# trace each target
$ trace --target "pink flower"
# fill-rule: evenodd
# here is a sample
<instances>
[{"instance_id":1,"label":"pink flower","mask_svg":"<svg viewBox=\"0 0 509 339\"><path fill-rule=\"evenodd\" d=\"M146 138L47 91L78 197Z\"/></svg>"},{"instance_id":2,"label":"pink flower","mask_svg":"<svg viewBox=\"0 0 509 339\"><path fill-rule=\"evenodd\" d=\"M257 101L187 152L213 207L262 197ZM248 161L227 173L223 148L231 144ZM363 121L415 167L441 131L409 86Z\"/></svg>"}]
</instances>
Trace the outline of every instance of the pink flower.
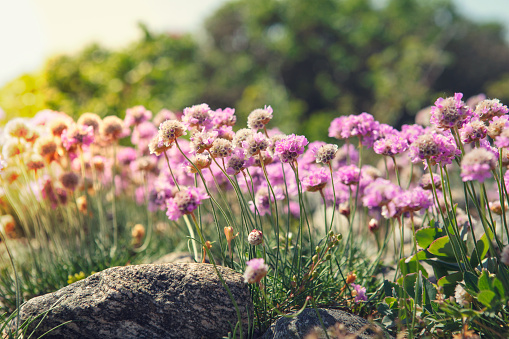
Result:
<instances>
[{"instance_id":1,"label":"pink flower","mask_svg":"<svg viewBox=\"0 0 509 339\"><path fill-rule=\"evenodd\" d=\"M151 119L152 117L152 112L148 110L143 106L142 107L141 105L130 108L127 109L124 121L125 126L129 127L138 125L142 123Z\"/></svg>"},{"instance_id":2,"label":"pink flower","mask_svg":"<svg viewBox=\"0 0 509 339\"><path fill-rule=\"evenodd\" d=\"M167 215L169 219L174 221L178 220L181 216L192 213L201 204L203 199L208 199L209 197L201 188L193 187L187 187L176 193L173 198L168 199L167 204Z\"/></svg>"},{"instance_id":3,"label":"pink flower","mask_svg":"<svg viewBox=\"0 0 509 339\"><path fill-rule=\"evenodd\" d=\"M235 110L236 109L228 108L223 109L218 109L215 111L211 111L212 119L212 123L215 127L226 126L231 126L235 125L236 121Z\"/></svg>"},{"instance_id":4,"label":"pink flower","mask_svg":"<svg viewBox=\"0 0 509 339\"><path fill-rule=\"evenodd\" d=\"M367 301L366 290L366 288L360 285L352 283L351 285L354 289L351 294L355 296L355 302L358 303L362 301Z\"/></svg>"},{"instance_id":5,"label":"pink flower","mask_svg":"<svg viewBox=\"0 0 509 339\"><path fill-rule=\"evenodd\" d=\"M275 155L279 156L280 160L284 163L292 163L296 161L299 156L303 154L304 150L304 147L308 144L308 140L303 136L292 134L276 142L275 151L274 149Z\"/></svg>"},{"instance_id":6,"label":"pink flower","mask_svg":"<svg viewBox=\"0 0 509 339\"><path fill-rule=\"evenodd\" d=\"M261 281L267 274L269 267L265 263L263 258L256 258L248 261L245 263L247 264L245 273L244 274L244 279L246 283L257 283Z\"/></svg>"},{"instance_id":7,"label":"pink flower","mask_svg":"<svg viewBox=\"0 0 509 339\"><path fill-rule=\"evenodd\" d=\"M94 131L93 126L78 125L73 123L68 128L63 131L61 135L62 144L68 151L71 147L75 146L87 146L91 144L94 140Z\"/></svg>"},{"instance_id":8,"label":"pink flower","mask_svg":"<svg viewBox=\"0 0 509 339\"><path fill-rule=\"evenodd\" d=\"M249 201L249 206L252 213L258 212L262 216L268 213L269 215L271 212L270 208L271 206L271 200L274 204L274 197L270 191L267 187L260 187L255 195L255 201ZM285 197L281 188L275 185L273 188L275 196L275 200L283 200Z\"/></svg>"},{"instance_id":9,"label":"pink flower","mask_svg":"<svg viewBox=\"0 0 509 339\"><path fill-rule=\"evenodd\" d=\"M460 128L467 119L472 115L472 110L462 101L463 93L455 93L454 97L442 98L438 98L431 110L431 123L437 127L445 130L456 127Z\"/></svg>"},{"instance_id":10,"label":"pink flower","mask_svg":"<svg viewBox=\"0 0 509 339\"><path fill-rule=\"evenodd\" d=\"M212 127L212 123L211 110L207 104L204 103L199 105L195 105L189 108L189 107L185 108L183 112L182 121L189 127L195 127L200 129L204 128L208 130Z\"/></svg>"},{"instance_id":11,"label":"pink flower","mask_svg":"<svg viewBox=\"0 0 509 339\"><path fill-rule=\"evenodd\" d=\"M338 178L341 183L347 185L357 184L359 182L360 178L360 170L357 166L353 165L347 165L349 166L344 166L339 168L337 172Z\"/></svg>"},{"instance_id":12,"label":"pink flower","mask_svg":"<svg viewBox=\"0 0 509 339\"><path fill-rule=\"evenodd\" d=\"M356 136L360 138L365 146L371 147L375 139L375 133L377 133L380 124L376 121L372 115L364 112L358 115L343 116L333 120L329 128L329 136L339 139L347 139Z\"/></svg>"},{"instance_id":13,"label":"pink flower","mask_svg":"<svg viewBox=\"0 0 509 339\"><path fill-rule=\"evenodd\" d=\"M330 172L325 168L321 168L318 170L311 170L309 174L302 179L302 185L306 191L314 192L322 190L326 185L330 178Z\"/></svg>"},{"instance_id":14,"label":"pink flower","mask_svg":"<svg viewBox=\"0 0 509 339\"><path fill-rule=\"evenodd\" d=\"M364 195L362 199L364 206L372 208L377 207L381 207L388 204L394 197L401 193L401 188L389 181L381 178L378 178L367 186L364 190Z\"/></svg>"},{"instance_id":15,"label":"pink flower","mask_svg":"<svg viewBox=\"0 0 509 339\"><path fill-rule=\"evenodd\" d=\"M373 146L373 150L378 154L389 156L393 156L397 154L401 153L405 151L410 147L406 139L402 137L402 136L397 130L392 134L390 134L385 137L380 139L375 142Z\"/></svg>"},{"instance_id":16,"label":"pink flower","mask_svg":"<svg viewBox=\"0 0 509 339\"><path fill-rule=\"evenodd\" d=\"M479 148L471 151L465 155L461 162L461 177L464 182L469 181L477 180L483 182L492 176L491 171L496 167L497 163L497 159L493 153L488 150L484 148Z\"/></svg>"}]
</instances>

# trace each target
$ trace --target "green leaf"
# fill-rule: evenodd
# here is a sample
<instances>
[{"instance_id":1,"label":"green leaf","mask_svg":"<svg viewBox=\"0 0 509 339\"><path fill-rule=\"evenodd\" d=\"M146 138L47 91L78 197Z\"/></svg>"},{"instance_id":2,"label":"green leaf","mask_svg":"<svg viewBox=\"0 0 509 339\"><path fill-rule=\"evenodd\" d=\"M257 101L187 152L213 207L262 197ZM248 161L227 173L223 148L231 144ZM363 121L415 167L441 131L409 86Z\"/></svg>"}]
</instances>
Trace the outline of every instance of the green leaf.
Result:
<instances>
[{"instance_id":1,"label":"green leaf","mask_svg":"<svg viewBox=\"0 0 509 339\"><path fill-rule=\"evenodd\" d=\"M426 309L432 315L434 311L432 305L432 301L437 299L436 298L437 291L436 289L430 281L426 279L424 279L423 284L422 303Z\"/></svg>"},{"instance_id":2,"label":"green leaf","mask_svg":"<svg viewBox=\"0 0 509 339\"><path fill-rule=\"evenodd\" d=\"M488 271L487 270L483 270L481 275L479 278L478 283L478 287L480 291L489 290L487 291L492 291L493 289L489 275Z\"/></svg>"},{"instance_id":3,"label":"green leaf","mask_svg":"<svg viewBox=\"0 0 509 339\"><path fill-rule=\"evenodd\" d=\"M438 280L437 283L438 286L452 285L456 285L457 283L463 279L463 274L460 272L456 272L458 273L451 274L443 277Z\"/></svg>"},{"instance_id":4,"label":"green leaf","mask_svg":"<svg viewBox=\"0 0 509 339\"><path fill-rule=\"evenodd\" d=\"M481 291L477 296L478 301L480 302L489 308L491 308L494 301L494 299L496 296L495 292L487 290L483 290L485 291Z\"/></svg>"},{"instance_id":5,"label":"green leaf","mask_svg":"<svg viewBox=\"0 0 509 339\"><path fill-rule=\"evenodd\" d=\"M453 248L451 244L450 240L448 236L444 236L439 238L432 242L428 248L428 251L438 257L444 260L447 258L448 259L452 259L456 261L454 254Z\"/></svg>"},{"instance_id":6,"label":"green leaf","mask_svg":"<svg viewBox=\"0 0 509 339\"><path fill-rule=\"evenodd\" d=\"M488 228L488 237L486 233L482 235L480 239L477 242L475 248L472 253L470 261L472 267L476 267L480 264L478 261L477 254L478 253L481 260L483 260L489 250L489 247L490 241L494 240L493 239L493 233ZM489 235L489 240L488 238ZM477 253L476 252L477 249Z\"/></svg>"},{"instance_id":7,"label":"green leaf","mask_svg":"<svg viewBox=\"0 0 509 339\"><path fill-rule=\"evenodd\" d=\"M505 299L505 291L502 282L497 278L496 277L493 281L493 283L494 291L499 295L497 296L501 299Z\"/></svg>"},{"instance_id":8,"label":"green leaf","mask_svg":"<svg viewBox=\"0 0 509 339\"><path fill-rule=\"evenodd\" d=\"M445 234L441 229L434 227L427 227L429 228L424 228L417 231L415 235L418 244L421 248L425 249L434 241Z\"/></svg>"},{"instance_id":9,"label":"green leaf","mask_svg":"<svg viewBox=\"0 0 509 339\"><path fill-rule=\"evenodd\" d=\"M479 292L478 285L478 277L474 274L470 272L464 272L463 275L463 279L465 282L465 284L466 288L471 290L475 292Z\"/></svg>"},{"instance_id":10,"label":"green leaf","mask_svg":"<svg viewBox=\"0 0 509 339\"><path fill-rule=\"evenodd\" d=\"M404 258L399 261L399 265L401 270L402 275L406 275L412 273L416 273L419 271L421 271L425 277L428 277L428 274L424 267L417 261L415 255L411 257L408 260Z\"/></svg>"},{"instance_id":11,"label":"green leaf","mask_svg":"<svg viewBox=\"0 0 509 339\"><path fill-rule=\"evenodd\" d=\"M419 272L415 283L414 290L415 292L413 296L411 296L415 299L414 301L419 305L421 305L423 300L422 296L423 292L423 276L421 272Z\"/></svg>"}]
</instances>

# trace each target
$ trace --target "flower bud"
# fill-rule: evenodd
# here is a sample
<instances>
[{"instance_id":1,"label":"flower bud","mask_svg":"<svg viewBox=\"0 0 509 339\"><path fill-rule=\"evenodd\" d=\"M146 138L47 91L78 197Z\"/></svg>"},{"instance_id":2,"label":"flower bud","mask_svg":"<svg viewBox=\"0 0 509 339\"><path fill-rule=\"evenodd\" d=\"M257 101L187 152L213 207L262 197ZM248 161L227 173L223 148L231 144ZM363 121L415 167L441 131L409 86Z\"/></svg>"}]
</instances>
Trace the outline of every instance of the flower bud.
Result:
<instances>
[{"instance_id":1,"label":"flower bud","mask_svg":"<svg viewBox=\"0 0 509 339\"><path fill-rule=\"evenodd\" d=\"M263 243L263 233L260 231L255 229L251 231L251 232L248 236L248 241L251 245L255 246L259 245Z\"/></svg>"},{"instance_id":2,"label":"flower bud","mask_svg":"<svg viewBox=\"0 0 509 339\"><path fill-rule=\"evenodd\" d=\"M378 220L373 218L373 219L370 220L368 224L369 230L373 233L375 233L379 228L379 224Z\"/></svg>"},{"instance_id":3,"label":"flower bud","mask_svg":"<svg viewBox=\"0 0 509 339\"><path fill-rule=\"evenodd\" d=\"M356 280L357 277L355 273L351 272L352 273L349 273L346 279L346 284L348 284L348 285L352 283Z\"/></svg>"}]
</instances>

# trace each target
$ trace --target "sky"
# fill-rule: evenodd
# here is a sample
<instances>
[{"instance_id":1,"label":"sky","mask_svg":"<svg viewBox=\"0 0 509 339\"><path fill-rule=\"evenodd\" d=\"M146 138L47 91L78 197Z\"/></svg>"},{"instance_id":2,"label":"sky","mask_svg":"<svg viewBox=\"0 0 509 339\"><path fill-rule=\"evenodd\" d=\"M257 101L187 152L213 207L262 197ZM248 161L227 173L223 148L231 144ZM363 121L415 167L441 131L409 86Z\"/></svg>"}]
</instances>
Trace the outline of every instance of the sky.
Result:
<instances>
[{"instance_id":1,"label":"sky","mask_svg":"<svg viewBox=\"0 0 509 339\"><path fill-rule=\"evenodd\" d=\"M85 1L71 0L0 0L0 87L22 74L40 69L48 57L57 54L77 52L91 42L97 42L106 47L119 48L139 38L141 33L137 26L137 22L144 22L153 31L189 32L196 33L201 29L203 20L209 16L227 0L89 0ZM509 37L509 0L455 0L459 10L474 21L497 21L506 23L506 36Z\"/></svg>"}]
</instances>

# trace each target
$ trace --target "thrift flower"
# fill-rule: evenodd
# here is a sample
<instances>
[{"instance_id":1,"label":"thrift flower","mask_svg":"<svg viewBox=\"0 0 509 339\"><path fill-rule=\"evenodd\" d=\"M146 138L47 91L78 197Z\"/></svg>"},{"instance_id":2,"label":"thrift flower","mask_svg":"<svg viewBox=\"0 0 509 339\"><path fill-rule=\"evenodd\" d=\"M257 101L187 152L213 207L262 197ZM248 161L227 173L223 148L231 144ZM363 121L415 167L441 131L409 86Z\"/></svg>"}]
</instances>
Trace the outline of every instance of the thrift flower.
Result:
<instances>
[{"instance_id":1,"label":"thrift flower","mask_svg":"<svg viewBox=\"0 0 509 339\"><path fill-rule=\"evenodd\" d=\"M148 110L143 106L139 105L131 108L127 108L124 123L127 127L136 126L142 123L151 119L152 117L152 112Z\"/></svg>"},{"instance_id":2,"label":"thrift flower","mask_svg":"<svg viewBox=\"0 0 509 339\"><path fill-rule=\"evenodd\" d=\"M455 93L454 97L442 98L441 97L437 99L431 111L431 123L437 127L445 130L450 129L455 127L460 128L463 124L472 114L471 109L462 101L463 93Z\"/></svg>"},{"instance_id":3,"label":"thrift flower","mask_svg":"<svg viewBox=\"0 0 509 339\"><path fill-rule=\"evenodd\" d=\"M160 139L164 146L168 147L179 137L187 134L185 131L185 127L180 121L176 120L167 120L160 124L159 129L158 135Z\"/></svg>"},{"instance_id":4,"label":"thrift flower","mask_svg":"<svg viewBox=\"0 0 509 339\"><path fill-rule=\"evenodd\" d=\"M102 122L101 118L96 114L94 113L84 113L78 118L77 123L78 125L91 126L93 127L94 133L94 134L98 134L99 133Z\"/></svg>"},{"instance_id":5,"label":"thrift flower","mask_svg":"<svg viewBox=\"0 0 509 339\"><path fill-rule=\"evenodd\" d=\"M487 132L489 136L493 139L496 139L497 136L501 135L509 121L509 116L500 116L502 117L495 116L490 123L489 123Z\"/></svg>"},{"instance_id":6,"label":"thrift flower","mask_svg":"<svg viewBox=\"0 0 509 339\"><path fill-rule=\"evenodd\" d=\"M208 129L212 127L212 120L210 107L204 103L199 105L195 105L189 108L189 107L185 108L183 112L182 120L187 126L200 129L204 128Z\"/></svg>"},{"instance_id":7,"label":"thrift flower","mask_svg":"<svg viewBox=\"0 0 509 339\"><path fill-rule=\"evenodd\" d=\"M467 306L473 301L473 297L465 290L461 284L457 284L455 289L455 293L454 296L457 303L462 306Z\"/></svg>"},{"instance_id":8,"label":"thrift flower","mask_svg":"<svg viewBox=\"0 0 509 339\"><path fill-rule=\"evenodd\" d=\"M262 133L253 133L253 134L247 137L242 143L243 148L247 151L247 156L253 156L258 154L262 151L265 151L270 145L270 140Z\"/></svg>"},{"instance_id":9,"label":"thrift flower","mask_svg":"<svg viewBox=\"0 0 509 339\"><path fill-rule=\"evenodd\" d=\"M275 154L279 156L280 160L284 163L294 163L300 155L302 155L304 151L304 147L308 144L308 140L303 136L299 136L292 134L277 142L274 150Z\"/></svg>"},{"instance_id":10,"label":"thrift flower","mask_svg":"<svg viewBox=\"0 0 509 339\"><path fill-rule=\"evenodd\" d=\"M254 133L253 130L245 128L237 131L232 141L233 144L235 148L241 148L243 147L242 144L248 137Z\"/></svg>"},{"instance_id":11,"label":"thrift flower","mask_svg":"<svg viewBox=\"0 0 509 339\"><path fill-rule=\"evenodd\" d=\"M190 145L193 152L198 153L202 153L208 150L212 147L213 142L214 142L218 135L218 131L212 131L208 132L204 129L200 132L195 131L190 139L191 141Z\"/></svg>"},{"instance_id":12,"label":"thrift flower","mask_svg":"<svg viewBox=\"0 0 509 339\"><path fill-rule=\"evenodd\" d=\"M477 180L483 182L492 176L491 172L497 165L497 159L493 153L483 148L478 148L471 151L465 155L461 162L461 177L464 182L469 181Z\"/></svg>"},{"instance_id":13,"label":"thrift flower","mask_svg":"<svg viewBox=\"0 0 509 339\"><path fill-rule=\"evenodd\" d=\"M343 166L338 169L337 174L339 180L342 184L347 185L353 185L358 183L360 179L360 174L361 172L359 168L355 165L349 165L347 166Z\"/></svg>"},{"instance_id":14,"label":"thrift flower","mask_svg":"<svg viewBox=\"0 0 509 339\"><path fill-rule=\"evenodd\" d=\"M249 260L247 263L246 261L247 266L244 275L244 279L246 283L257 283L261 281L267 274L269 267L264 262L264 258L257 258Z\"/></svg>"},{"instance_id":15,"label":"thrift flower","mask_svg":"<svg viewBox=\"0 0 509 339\"><path fill-rule=\"evenodd\" d=\"M61 136L62 144L67 151L74 147L79 146L79 147L88 146L94 141L94 131L93 126L89 126L73 124L66 129L62 132Z\"/></svg>"},{"instance_id":16,"label":"thrift flower","mask_svg":"<svg viewBox=\"0 0 509 339\"><path fill-rule=\"evenodd\" d=\"M358 303L362 301L367 301L366 290L366 288L360 285L352 283L351 285L353 289L351 293L352 293L352 296L355 296L355 300L354 298L355 303Z\"/></svg>"},{"instance_id":17,"label":"thrift flower","mask_svg":"<svg viewBox=\"0 0 509 339\"><path fill-rule=\"evenodd\" d=\"M264 109L257 109L251 112L248 117L247 122L248 127L253 130L263 129L270 121L273 117L272 115L273 111L271 107L272 106L265 106Z\"/></svg>"},{"instance_id":18,"label":"thrift flower","mask_svg":"<svg viewBox=\"0 0 509 339\"><path fill-rule=\"evenodd\" d=\"M232 142L226 139L222 139L218 138L219 139L215 139L209 151L211 156L214 158L222 158L227 157L232 153L233 149Z\"/></svg>"},{"instance_id":19,"label":"thrift flower","mask_svg":"<svg viewBox=\"0 0 509 339\"><path fill-rule=\"evenodd\" d=\"M459 130L461 139L462 142L466 144L481 140L485 138L487 134L487 128L483 121L479 120L478 116L474 115L471 120L467 123Z\"/></svg>"},{"instance_id":20,"label":"thrift flower","mask_svg":"<svg viewBox=\"0 0 509 339\"><path fill-rule=\"evenodd\" d=\"M319 163L329 164L335 157L338 150L338 146L334 144L328 144L320 146L317 150L316 148L315 152L316 162Z\"/></svg>"},{"instance_id":21,"label":"thrift flower","mask_svg":"<svg viewBox=\"0 0 509 339\"><path fill-rule=\"evenodd\" d=\"M306 176L302 179L302 183L303 187L306 191L313 192L319 191L323 189L326 185L330 178L330 174L328 170L323 167L316 171L312 171Z\"/></svg>"},{"instance_id":22,"label":"thrift flower","mask_svg":"<svg viewBox=\"0 0 509 339\"><path fill-rule=\"evenodd\" d=\"M383 155L392 157L397 154L401 153L407 150L409 146L407 140L401 136L399 132L395 131L395 133L389 135L384 138L378 140L374 142L373 149L375 153Z\"/></svg>"},{"instance_id":23,"label":"thrift flower","mask_svg":"<svg viewBox=\"0 0 509 339\"><path fill-rule=\"evenodd\" d=\"M487 121L492 119L495 117L499 117L508 114L509 110L507 106L502 104L498 99L486 99L477 104L475 109L475 113L479 116L482 121Z\"/></svg>"},{"instance_id":24,"label":"thrift flower","mask_svg":"<svg viewBox=\"0 0 509 339\"><path fill-rule=\"evenodd\" d=\"M119 139L123 137L125 132L124 129L124 125L122 120L116 116L108 116L103 119L103 122L100 127L100 132L103 138L107 141L114 141Z\"/></svg>"},{"instance_id":25,"label":"thrift flower","mask_svg":"<svg viewBox=\"0 0 509 339\"><path fill-rule=\"evenodd\" d=\"M208 199L209 197L201 188L193 187L187 187L176 193L174 197L168 199L167 204L167 212L166 214L170 220L176 221L182 216L187 214L191 214L200 205L204 199Z\"/></svg>"},{"instance_id":26,"label":"thrift flower","mask_svg":"<svg viewBox=\"0 0 509 339\"><path fill-rule=\"evenodd\" d=\"M222 126L234 126L236 122L235 109L229 108L225 108L224 110L220 109L215 110L217 111L212 111L212 124L217 127Z\"/></svg>"},{"instance_id":27,"label":"thrift flower","mask_svg":"<svg viewBox=\"0 0 509 339\"><path fill-rule=\"evenodd\" d=\"M248 243L251 245L255 246L259 245L263 243L263 235L262 231L256 230L258 229L254 229L249 233L248 238Z\"/></svg>"}]
</instances>

